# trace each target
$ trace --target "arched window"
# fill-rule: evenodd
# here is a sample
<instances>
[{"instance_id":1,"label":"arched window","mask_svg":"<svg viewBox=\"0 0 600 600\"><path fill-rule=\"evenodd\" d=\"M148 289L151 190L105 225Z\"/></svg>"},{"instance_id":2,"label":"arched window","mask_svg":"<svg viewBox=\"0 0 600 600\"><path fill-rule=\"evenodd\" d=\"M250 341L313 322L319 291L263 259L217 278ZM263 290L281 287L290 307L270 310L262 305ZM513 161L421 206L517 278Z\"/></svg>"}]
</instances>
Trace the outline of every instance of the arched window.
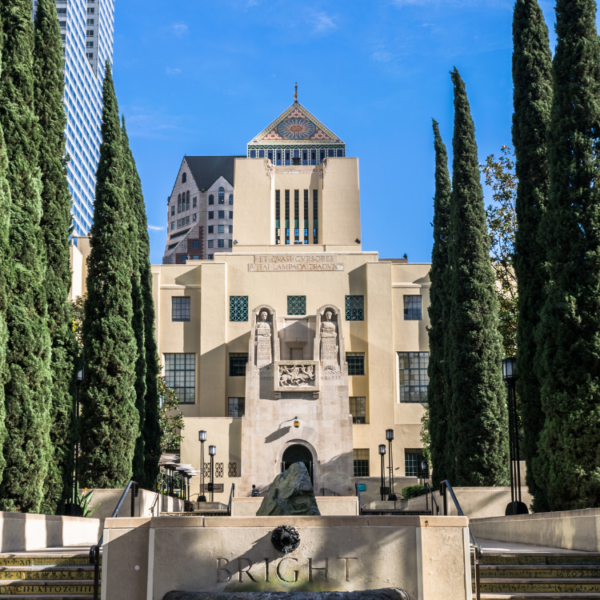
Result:
<instances>
[{"instance_id":1,"label":"arched window","mask_svg":"<svg viewBox=\"0 0 600 600\"><path fill-rule=\"evenodd\" d=\"M230 194L229 197L229 204L232 205L233 205L233 194Z\"/></svg>"},{"instance_id":2,"label":"arched window","mask_svg":"<svg viewBox=\"0 0 600 600\"><path fill-rule=\"evenodd\" d=\"M187 174L184 172L182 175L182 183L186 183L187 179Z\"/></svg>"},{"instance_id":3,"label":"arched window","mask_svg":"<svg viewBox=\"0 0 600 600\"><path fill-rule=\"evenodd\" d=\"M210 194L212 195L209 195L209 205L214 205L214 195Z\"/></svg>"},{"instance_id":4,"label":"arched window","mask_svg":"<svg viewBox=\"0 0 600 600\"><path fill-rule=\"evenodd\" d=\"M218 200L219 204L224 204L225 192L224 188L222 187L220 187L218 193Z\"/></svg>"}]
</instances>

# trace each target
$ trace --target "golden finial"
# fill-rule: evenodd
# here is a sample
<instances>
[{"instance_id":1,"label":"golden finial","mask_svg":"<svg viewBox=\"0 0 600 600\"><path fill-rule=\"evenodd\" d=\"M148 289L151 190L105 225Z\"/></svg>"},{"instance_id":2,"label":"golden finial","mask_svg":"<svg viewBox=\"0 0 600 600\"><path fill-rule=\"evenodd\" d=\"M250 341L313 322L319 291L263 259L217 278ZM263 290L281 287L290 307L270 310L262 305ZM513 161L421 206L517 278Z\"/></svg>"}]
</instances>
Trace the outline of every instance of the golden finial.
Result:
<instances>
[{"instance_id":1,"label":"golden finial","mask_svg":"<svg viewBox=\"0 0 600 600\"><path fill-rule=\"evenodd\" d=\"M298 85L296 81L295 88L294 100L297 104L298 100Z\"/></svg>"}]
</instances>

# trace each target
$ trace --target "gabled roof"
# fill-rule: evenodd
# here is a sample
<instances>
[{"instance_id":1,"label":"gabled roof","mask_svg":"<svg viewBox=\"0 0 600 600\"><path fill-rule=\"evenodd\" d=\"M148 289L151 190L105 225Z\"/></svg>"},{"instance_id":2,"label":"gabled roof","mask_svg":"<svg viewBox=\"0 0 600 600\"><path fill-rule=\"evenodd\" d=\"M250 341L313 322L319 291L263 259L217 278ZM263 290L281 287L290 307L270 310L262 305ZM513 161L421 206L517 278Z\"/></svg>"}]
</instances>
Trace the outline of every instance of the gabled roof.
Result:
<instances>
[{"instance_id":1,"label":"gabled roof","mask_svg":"<svg viewBox=\"0 0 600 600\"><path fill-rule=\"evenodd\" d=\"M248 145L252 147L261 146L276 146L281 144L307 146L317 145L321 147L329 145L343 145L344 143L340 138L327 128L306 109L297 100L274 121L270 125L251 140Z\"/></svg>"},{"instance_id":2,"label":"gabled roof","mask_svg":"<svg viewBox=\"0 0 600 600\"><path fill-rule=\"evenodd\" d=\"M222 176L234 187L234 162L236 158L246 158L246 156L186 156L185 159L190 170L191 174L200 190L207 190Z\"/></svg>"}]
</instances>

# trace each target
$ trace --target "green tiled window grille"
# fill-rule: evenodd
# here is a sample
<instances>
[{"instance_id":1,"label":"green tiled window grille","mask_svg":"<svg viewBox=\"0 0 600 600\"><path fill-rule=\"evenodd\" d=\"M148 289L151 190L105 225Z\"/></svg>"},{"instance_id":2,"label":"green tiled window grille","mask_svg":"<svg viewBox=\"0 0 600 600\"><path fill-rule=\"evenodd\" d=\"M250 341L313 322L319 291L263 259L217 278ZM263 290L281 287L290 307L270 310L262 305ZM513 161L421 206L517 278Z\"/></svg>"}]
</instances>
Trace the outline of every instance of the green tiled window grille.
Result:
<instances>
[{"instance_id":1,"label":"green tiled window grille","mask_svg":"<svg viewBox=\"0 0 600 600\"><path fill-rule=\"evenodd\" d=\"M364 295L349 295L345 297L346 321L364 321Z\"/></svg>"},{"instance_id":2,"label":"green tiled window grille","mask_svg":"<svg viewBox=\"0 0 600 600\"><path fill-rule=\"evenodd\" d=\"M427 469L423 470L422 465L424 458L422 449L405 449L405 477L425 477Z\"/></svg>"},{"instance_id":3,"label":"green tiled window grille","mask_svg":"<svg viewBox=\"0 0 600 600\"><path fill-rule=\"evenodd\" d=\"M427 390L429 381L428 372L429 353L425 352L414 352L410 353L398 353L400 394L400 402L409 402L418 403L427 401Z\"/></svg>"},{"instance_id":4,"label":"green tiled window grille","mask_svg":"<svg viewBox=\"0 0 600 600\"><path fill-rule=\"evenodd\" d=\"M353 449L354 467L354 477L369 477L369 449Z\"/></svg>"},{"instance_id":5,"label":"green tiled window grille","mask_svg":"<svg viewBox=\"0 0 600 600\"><path fill-rule=\"evenodd\" d=\"M348 365L348 376L363 376L365 373L365 357L364 353L347 353L346 357Z\"/></svg>"},{"instance_id":6,"label":"green tiled window grille","mask_svg":"<svg viewBox=\"0 0 600 600\"><path fill-rule=\"evenodd\" d=\"M181 404L191 404L195 403L195 354L191 353L180 353L176 354L165 354L165 375L166 385L174 391Z\"/></svg>"},{"instance_id":7,"label":"green tiled window grille","mask_svg":"<svg viewBox=\"0 0 600 600\"><path fill-rule=\"evenodd\" d=\"M248 361L248 353L233 353L229 355L229 377L245 377L246 373L246 365Z\"/></svg>"},{"instance_id":8,"label":"green tiled window grille","mask_svg":"<svg viewBox=\"0 0 600 600\"><path fill-rule=\"evenodd\" d=\"M248 296L230 296L230 322L248 322Z\"/></svg>"},{"instance_id":9,"label":"green tiled window grille","mask_svg":"<svg viewBox=\"0 0 600 600\"><path fill-rule=\"evenodd\" d=\"M366 424L367 420L366 419L367 415L366 404L366 397L349 397L350 407L350 412L352 416L354 424Z\"/></svg>"},{"instance_id":10,"label":"green tiled window grille","mask_svg":"<svg viewBox=\"0 0 600 600\"><path fill-rule=\"evenodd\" d=\"M287 296L287 315L306 315L306 296Z\"/></svg>"}]
</instances>

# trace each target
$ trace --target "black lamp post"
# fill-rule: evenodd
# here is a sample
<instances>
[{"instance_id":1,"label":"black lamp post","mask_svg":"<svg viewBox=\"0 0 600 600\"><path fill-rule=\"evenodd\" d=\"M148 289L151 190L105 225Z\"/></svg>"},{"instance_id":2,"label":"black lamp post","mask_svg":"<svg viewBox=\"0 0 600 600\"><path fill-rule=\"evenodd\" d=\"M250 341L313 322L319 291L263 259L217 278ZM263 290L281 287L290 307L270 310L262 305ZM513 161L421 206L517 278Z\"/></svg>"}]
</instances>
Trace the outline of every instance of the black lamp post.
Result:
<instances>
[{"instance_id":1,"label":"black lamp post","mask_svg":"<svg viewBox=\"0 0 600 600\"><path fill-rule=\"evenodd\" d=\"M205 482L204 471L204 444L207 439L207 432L203 430L199 432L199 440L201 444L201 454L200 471L201 477L200 490L200 494L198 498L198 502L206 502L206 497L204 493Z\"/></svg>"},{"instance_id":2,"label":"black lamp post","mask_svg":"<svg viewBox=\"0 0 600 600\"><path fill-rule=\"evenodd\" d=\"M394 433L393 429L387 429L386 432L386 438L388 442L389 448L389 455L388 459L389 469L389 492L388 501L397 502L397 497L394 492L393 467L393 461L392 444L394 437Z\"/></svg>"},{"instance_id":3,"label":"black lamp post","mask_svg":"<svg viewBox=\"0 0 600 600\"><path fill-rule=\"evenodd\" d=\"M211 494L211 503L214 502L214 457L216 454L216 446L212 445L209 448L210 461L211 477L211 481L209 485L209 490Z\"/></svg>"},{"instance_id":4,"label":"black lamp post","mask_svg":"<svg viewBox=\"0 0 600 600\"><path fill-rule=\"evenodd\" d=\"M517 377L517 363L515 357L504 358L502 363L503 371L503 379L507 388L507 393L509 420L510 471L511 483L511 503L507 506L505 515L528 514L527 506L522 502L521 491L520 462L519 440L518 431L518 419L516 405L516 399L515 388Z\"/></svg>"},{"instance_id":5,"label":"black lamp post","mask_svg":"<svg viewBox=\"0 0 600 600\"><path fill-rule=\"evenodd\" d=\"M379 447L379 453L381 457L381 483L380 488L381 500L385 502L385 495L390 492L385 486L385 462L386 446L382 443Z\"/></svg>"}]
</instances>

